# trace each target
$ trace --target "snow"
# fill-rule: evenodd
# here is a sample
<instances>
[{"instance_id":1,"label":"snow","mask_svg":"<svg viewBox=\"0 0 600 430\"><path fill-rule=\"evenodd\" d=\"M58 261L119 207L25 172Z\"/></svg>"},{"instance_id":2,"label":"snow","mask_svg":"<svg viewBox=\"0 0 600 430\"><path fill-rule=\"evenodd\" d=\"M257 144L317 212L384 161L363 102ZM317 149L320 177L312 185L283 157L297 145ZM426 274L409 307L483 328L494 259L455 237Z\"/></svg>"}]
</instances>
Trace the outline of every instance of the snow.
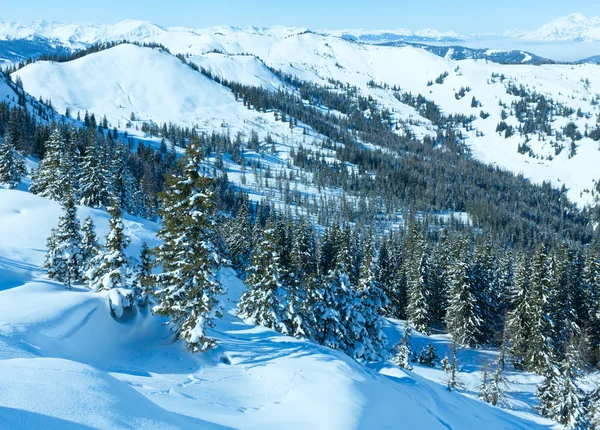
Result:
<instances>
[{"instance_id":1,"label":"snow","mask_svg":"<svg viewBox=\"0 0 600 430\"><path fill-rule=\"evenodd\" d=\"M208 334L217 338L218 347L208 353L193 355L187 352L162 323L162 319L149 315L147 309L130 311L127 318L113 319L109 313L108 292L94 293L79 285L70 290L50 280L37 268L43 258L46 237L60 215L59 204L20 190L0 190L0 259L2 270L0 285L0 400L1 428L79 428L83 426L112 429L129 428L308 428L341 429L395 428L400 421L409 428L446 429L468 429L485 427L491 429L528 429L545 427L534 422L540 419L525 411L520 418L457 393L450 393L444 387L417 374L403 371L388 363L365 366L336 351L246 323L234 315L235 302L245 288L230 269L223 270L219 276L229 291L225 301L228 312ZM153 237L158 228L155 224L126 216L123 223L132 240L129 256L137 255L140 243ZM103 211L80 208L79 217L92 216L101 236L107 232L107 215ZM394 323L388 327L389 336L398 338L401 334Z\"/></svg>"}]
</instances>

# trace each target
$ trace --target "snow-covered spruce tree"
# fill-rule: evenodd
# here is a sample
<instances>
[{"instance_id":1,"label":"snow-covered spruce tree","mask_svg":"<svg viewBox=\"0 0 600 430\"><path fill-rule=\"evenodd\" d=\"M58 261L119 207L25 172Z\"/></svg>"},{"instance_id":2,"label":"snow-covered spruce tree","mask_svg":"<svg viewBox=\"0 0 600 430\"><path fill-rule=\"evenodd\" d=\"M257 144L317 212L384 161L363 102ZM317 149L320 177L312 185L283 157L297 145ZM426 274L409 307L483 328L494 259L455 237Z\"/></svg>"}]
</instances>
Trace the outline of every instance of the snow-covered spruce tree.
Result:
<instances>
[{"instance_id":1,"label":"snow-covered spruce tree","mask_svg":"<svg viewBox=\"0 0 600 430\"><path fill-rule=\"evenodd\" d=\"M198 138L194 137L186 148L185 156L181 161L181 174L168 177L168 187L161 195L162 208L159 213L163 223L157 237L164 242L155 251L155 267L162 267L162 273L153 275L155 286L154 297L156 301L153 312L168 317L170 325L179 338L185 341L189 350L193 352L204 351L215 345L215 340L208 337L205 329L214 325L214 319L222 317L222 307L218 297L225 292L217 276L221 261L215 242L212 193L209 189L212 182L210 178L200 175L198 170L203 156Z\"/></svg>"},{"instance_id":2,"label":"snow-covered spruce tree","mask_svg":"<svg viewBox=\"0 0 600 430\"><path fill-rule=\"evenodd\" d=\"M589 335L591 352L593 364L597 364L600 360L600 260L594 251L588 253L585 264L582 281L586 292L584 298L586 305L587 312L586 319L587 331Z\"/></svg>"},{"instance_id":3,"label":"snow-covered spruce tree","mask_svg":"<svg viewBox=\"0 0 600 430\"><path fill-rule=\"evenodd\" d=\"M59 130L55 129L46 143L46 149L44 157L40 162L36 171L33 176L30 188L31 192L54 200L61 201L65 198L67 192L65 190L69 189L69 193L73 192L69 187L69 178L65 173L65 167L71 168L63 164L70 159L67 157L63 157L63 151L65 144Z\"/></svg>"},{"instance_id":4,"label":"snow-covered spruce tree","mask_svg":"<svg viewBox=\"0 0 600 430\"><path fill-rule=\"evenodd\" d=\"M374 273L377 271L376 264L373 253L373 246L371 238L366 240L363 260L360 273L357 290L360 306L359 311L364 319L364 324L365 336L362 341L362 353L359 357L369 361L377 361L386 357L387 338L383 331L383 319L381 315L384 307L387 303L387 297L376 281Z\"/></svg>"},{"instance_id":5,"label":"snow-covered spruce tree","mask_svg":"<svg viewBox=\"0 0 600 430\"><path fill-rule=\"evenodd\" d=\"M107 139L112 145L112 152L110 158L109 170L110 190L110 194L116 197L117 202L122 209L129 213L133 213L133 194L131 180L129 170L127 166L127 151L121 141L113 142L112 138Z\"/></svg>"},{"instance_id":6,"label":"snow-covered spruce tree","mask_svg":"<svg viewBox=\"0 0 600 430\"><path fill-rule=\"evenodd\" d=\"M52 230L51 236L48 239L48 249L43 267L48 270L48 276L52 279L62 282L67 288L71 288L72 283L82 279L82 266L81 243L82 239L80 231L80 226L77 216L77 211L72 197L68 197L63 204L64 213L60 216L58 226Z\"/></svg>"},{"instance_id":7,"label":"snow-covered spruce tree","mask_svg":"<svg viewBox=\"0 0 600 430\"><path fill-rule=\"evenodd\" d=\"M529 301L529 265L526 257L522 254L518 254L516 258L514 279L511 294L511 305L512 309L509 313L507 319L507 326L509 343L508 352L515 368L520 370L524 368L528 345L528 341L529 329L532 318L531 313L532 310Z\"/></svg>"},{"instance_id":8,"label":"snow-covered spruce tree","mask_svg":"<svg viewBox=\"0 0 600 430\"><path fill-rule=\"evenodd\" d=\"M544 376L543 382L538 386L535 394L539 401L537 408L541 415L548 418L553 419L558 401L561 394L561 377L558 368L549 362L547 368L543 371L542 376Z\"/></svg>"},{"instance_id":9,"label":"snow-covered spruce tree","mask_svg":"<svg viewBox=\"0 0 600 430\"><path fill-rule=\"evenodd\" d=\"M428 294L425 276L426 272L426 256L425 242L422 234L416 225L413 225L407 244L408 252L408 257L406 261L407 273L407 317L417 331L427 334L429 333L428 298Z\"/></svg>"},{"instance_id":10,"label":"snow-covered spruce tree","mask_svg":"<svg viewBox=\"0 0 600 430\"><path fill-rule=\"evenodd\" d=\"M230 255L233 268L240 274L244 276L248 268L251 264L252 252L252 227L247 202L240 205L236 215L229 223L225 240Z\"/></svg>"},{"instance_id":11,"label":"snow-covered spruce tree","mask_svg":"<svg viewBox=\"0 0 600 430\"><path fill-rule=\"evenodd\" d=\"M275 234L274 221L270 218L263 233L263 238L254 250L253 263L248 276L245 281L247 289L242 295L238 304L238 312L242 317L251 319L257 324L270 328L285 334L289 334L289 327L284 323L283 319L288 299L281 283L280 262L280 256L275 249Z\"/></svg>"},{"instance_id":12,"label":"snow-covered spruce tree","mask_svg":"<svg viewBox=\"0 0 600 430\"><path fill-rule=\"evenodd\" d=\"M392 362L401 368L411 371L412 367L410 364L411 349L410 348L410 339L411 329L409 324L407 323L405 327L403 338L399 345L398 345L396 349L396 353L392 360Z\"/></svg>"},{"instance_id":13,"label":"snow-covered spruce tree","mask_svg":"<svg viewBox=\"0 0 600 430\"><path fill-rule=\"evenodd\" d=\"M153 285L152 274L152 264L153 266L151 251L146 242L143 242L140 253L139 262L136 269L134 287L134 293L138 306L145 307L148 303L148 301L152 294Z\"/></svg>"},{"instance_id":14,"label":"snow-covered spruce tree","mask_svg":"<svg viewBox=\"0 0 600 430\"><path fill-rule=\"evenodd\" d=\"M578 268L579 256L564 244L560 244L550 258L550 266L551 280L548 295L548 306L550 318L552 322L549 335L552 339L552 346L556 362L565 360L566 349L573 336L579 335L581 331L577 323L576 306L577 297L576 293L582 282Z\"/></svg>"},{"instance_id":15,"label":"snow-covered spruce tree","mask_svg":"<svg viewBox=\"0 0 600 430\"><path fill-rule=\"evenodd\" d=\"M468 346L472 345L475 341L480 320L477 314L476 303L476 299L472 291L471 284L468 273L469 269L466 259L466 241L459 239L454 250L451 264L449 270L449 284L450 288L449 299L449 306L446 312L446 326L448 331L459 345Z\"/></svg>"},{"instance_id":16,"label":"snow-covered spruce tree","mask_svg":"<svg viewBox=\"0 0 600 430\"><path fill-rule=\"evenodd\" d=\"M109 221L110 230L105 240L104 248L91 260L89 269L86 274L88 281L89 288L94 291L109 291L109 304L112 315L120 319L125 309L129 309L134 305L133 278L133 274L126 255L125 250L129 243L129 238L125 236L122 218L122 211L114 198L113 203L107 209L111 217Z\"/></svg>"},{"instance_id":17,"label":"snow-covered spruce tree","mask_svg":"<svg viewBox=\"0 0 600 430\"><path fill-rule=\"evenodd\" d=\"M529 329L527 335L527 351L525 359L526 368L531 371L539 373L546 371L552 361L552 351L550 335L550 330L551 326L548 301L548 293L551 285L550 270L546 251L546 247L543 245L538 248L533 258L531 269L530 287L528 296L528 300L530 308Z\"/></svg>"},{"instance_id":18,"label":"snow-covered spruce tree","mask_svg":"<svg viewBox=\"0 0 600 430\"><path fill-rule=\"evenodd\" d=\"M394 318L399 318L403 316L405 304L405 292L405 279L401 273L402 260L400 251L398 254L399 261L396 260L394 238L391 235L380 241L377 257L377 264L376 281L385 294L388 299L386 306L384 307L385 315Z\"/></svg>"},{"instance_id":19,"label":"snow-covered spruce tree","mask_svg":"<svg viewBox=\"0 0 600 430\"><path fill-rule=\"evenodd\" d=\"M486 359L483 364L483 369L481 382L479 387L479 391L478 398L484 402L491 403L491 399L490 386L488 383L488 374L489 364Z\"/></svg>"},{"instance_id":20,"label":"snow-covered spruce tree","mask_svg":"<svg viewBox=\"0 0 600 430\"><path fill-rule=\"evenodd\" d=\"M81 228L82 237L81 244L81 261L82 273L86 273L89 270L91 261L98 253L100 248L95 231L95 226L92 219L88 216L85 220Z\"/></svg>"},{"instance_id":21,"label":"snow-covered spruce tree","mask_svg":"<svg viewBox=\"0 0 600 430\"><path fill-rule=\"evenodd\" d=\"M292 247L291 258L291 262L293 273L290 285L288 285L288 293L290 298L286 312L288 315L284 318L290 322L291 328L294 336L299 337L313 337L314 331L314 320L312 307L314 303L312 299L316 299L314 290L317 273L317 258L316 245L314 235L312 228L306 220L302 219L297 224Z\"/></svg>"},{"instance_id":22,"label":"snow-covered spruce tree","mask_svg":"<svg viewBox=\"0 0 600 430\"><path fill-rule=\"evenodd\" d=\"M424 347L423 347L419 355L418 363L424 365L431 367L435 367L439 359L437 355L435 347L431 343Z\"/></svg>"},{"instance_id":23,"label":"snow-covered spruce tree","mask_svg":"<svg viewBox=\"0 0 600 430\"><path fill-rule=\"evenodd\" d=\"M556 398L548 417L554 419L568 428L579 429L587 429L591 423L588 422L589 416L584 399L584 393L577 384L577 379L581 374L578 354L572 340L567 346L567 348L564 361L559 366L560 383Z\"/></svg>"},{"instance_id":24,"label":"snow-covered spruce tree","mask_svg":"<svg viewBox=\"0 0 600 430\"><path fill-rule=\"evenodd\" d=\"M9 133L6 133L0 145L0 187L4 187L10 189L15 188L20 183L22 175L25 174L25 166L21 157L15 149Z\"/></svg>"},{"instance_id":25,"label":"snow-covered spruce tree","mask_svg":"<svg viewBox=\"0 0 600 430\"><path fill-rule=\"evenodd\" d=\"M447 387L450 392L460 387L460 383L457 378L458 366L458 359L457 355L459 346L455 339L453 341L450 352L451 352L448 375Z\"/></svg>"},{"instance_id":26,"label":"snow-covered spruce tree","mask_svg":"<svg viewBox=\"0 0 600 430\"><path fill-rule=\"evenodd\" d=\"M90 130L86 135L87 142L85 149L84 155L80 164L81 165L79 181L80 183L80 204L95 208L108 204L110 191L109 182L110 177L107 162L106 150L104 144L103 138Z\"/></svg>"},{"instance_id":27,"label":"snow-covered spruce tree","mask_svg":"<svg viewBox=\"0 0 600 430\"><path fill-rule=\"evenodd\" d=\"M475 311L478 320L478 324L476 334L476 340L478 344L488 344L494 341L499 332L502 330L502 314L498 300L498 293L496 289L497 285L493 276L493 269L494 265L492 253L492 244L490 238L477 245L473 257L473 262L470 268L470 280L471 288L475 301Z\"/></svg>"},{"instance_id":28,"label":"snow-covered spruce tree","mask_svg":"<svg viewBox=\"0 0 600 430\"><path fill-rule=\"evenodd\" d=\"M321 344L331 348L347 351L348 343L346 321L346 314L351 297L351 290L348 277L345 271L345 248L340 241L339 226L334 226L323 239L321 254L321 274L312 281L309 281L309 292L313 292L309 298L312 308L315 339Z\"/></svg>"}]
</instances>

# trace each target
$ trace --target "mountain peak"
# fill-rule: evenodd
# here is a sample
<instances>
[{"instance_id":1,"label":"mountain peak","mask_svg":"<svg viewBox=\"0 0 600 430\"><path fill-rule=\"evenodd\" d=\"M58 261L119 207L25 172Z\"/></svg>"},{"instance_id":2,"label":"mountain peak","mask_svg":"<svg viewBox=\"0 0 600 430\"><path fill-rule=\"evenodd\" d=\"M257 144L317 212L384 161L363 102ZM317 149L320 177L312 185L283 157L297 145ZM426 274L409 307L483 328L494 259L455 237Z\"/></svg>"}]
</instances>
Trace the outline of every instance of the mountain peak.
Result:
<instances>
[{"instance_id":1,"label":"mountain peak","mask_svg":"<svg viewBox=\"0 0 600 430\"><path fill-rule=\"evenodd\" d=\"M555 19L533 31L521 33L520 38L528 40L551 41L582 41L593 42L600 41L600 17L587 17L580 13L576 13Z\"/></svg>"}]
</instances>

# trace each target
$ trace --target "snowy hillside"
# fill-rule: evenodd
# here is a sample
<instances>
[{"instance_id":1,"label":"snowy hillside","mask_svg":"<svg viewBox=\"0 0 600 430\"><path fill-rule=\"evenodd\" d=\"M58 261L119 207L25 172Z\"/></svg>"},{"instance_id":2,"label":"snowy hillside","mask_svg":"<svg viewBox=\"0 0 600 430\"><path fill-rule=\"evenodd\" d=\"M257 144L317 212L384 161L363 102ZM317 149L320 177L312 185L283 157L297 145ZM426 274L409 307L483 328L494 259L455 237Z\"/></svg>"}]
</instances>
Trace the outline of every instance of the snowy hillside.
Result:
<instances>
[{"instance_id":1,"label":"snowy hillside","mask_svg":"<svg viewBox=\"0 0 600 430\"><path fill-rule=\"evenodd\" d=\"M214 330L220 346L206 355L189 355L160 323L160 319L139 311L126 321L116 321L109 314L106 295L78 287L71 291L48 279L38 268L43 260L46 239L60 212L58 204L19 190L0 190L0 303L0 391L5 394L0 398L0 428L75 428L78 424L100 428L279 428L283 425L299 428L345 429L354 428L395 428L400 421L413 428L470 429L485 426L490 429L537 429L530 416L524 420L447 390L436 383L386 364L376 368L366 368L339 352L288 337L245 323L234 316L231 309L243 287L230 270L222 271L222 279L229 290L226 306L230 311ZM125 220L126 232L132 239L130 255L137 255L142 240L154 243L155 224L135 218ZM101 211L79 208L80 219L91 214L98 227L99 236L107 232L107 215Z\"/></svg>"},{"instance_id":2,"label":"snowy hillside","mask_svg":"<svg viewBox=\"0 0 600 430\"><path fill-rule=\"evenodd\" d=\"M375 88L372 84L400 87L403 93L421 94L438 105L445 114L474 115L473 128L463 133L477 158L503 167L539 182L550 181L557 187L566 185L571 199L585 205L594 202L592 190L600 177L592 167L600 162L598 142L586 137L578 141L576 154L556 148L568 146L568 142L558 143L553 136L533 134L525 138L517 133L509 137L496 132L502 116L518 98L508 92L508 85L525 88L572 109L570 115L552 118L552 130L559 131L570 122L575 123L581 134L598 126L597 115L600 111L596 100L600 90L600 67L596 65L567 66L563 65L502 65L480 60L453 60L442 58L423 49L407 46L401 47L364 45L310 33L287 37L283 39L241 32L214 35L185 33L185 37L169 32L147 39L164 45L173 52L191 56L188 60L224 79L274 90L282 84L266 66L322 85L331 79L356 86L393 112L396 121L411 122L414 134L422 135L429 122L408 106L399 102L389 89ZM272 118L248 110L236 102L231 92L186 66L173 56L153 50L123 45L66 63L37 62L15 72L23 81L26 91L34 96L52 100L53 105L62 113L68 106L73 113L87 111L106 116L112 125L124 130L132 112L142 121L171 122L215 130L225 124L236 129L248 129L248 124L272 123ZM521 123L512 115L506 122L515 127ZM449 75L438 84L431 84L443 74ZM519 150L526 140L530 151ZM468 89L461 98L457 94L461 88ZM275 123L273 133L284 132ZM585 115L575 115L578 110ZM472 106L473 97L478 101Z\"/></svg>"},{"instance_id":3,"label":"snowy hillside","mask_svg":"<svg viewBox=\"0 0 600 430\"><path fill-rule=\"evenodd\" d=\"M509 36L516 36L527 40L550 41L568 40L575 41L595 42L600 41L600 17L587 17L579 13L577 13L553 20L539 28L533 31L518 33L508 33Z\"/></svg>"}]
</instances>

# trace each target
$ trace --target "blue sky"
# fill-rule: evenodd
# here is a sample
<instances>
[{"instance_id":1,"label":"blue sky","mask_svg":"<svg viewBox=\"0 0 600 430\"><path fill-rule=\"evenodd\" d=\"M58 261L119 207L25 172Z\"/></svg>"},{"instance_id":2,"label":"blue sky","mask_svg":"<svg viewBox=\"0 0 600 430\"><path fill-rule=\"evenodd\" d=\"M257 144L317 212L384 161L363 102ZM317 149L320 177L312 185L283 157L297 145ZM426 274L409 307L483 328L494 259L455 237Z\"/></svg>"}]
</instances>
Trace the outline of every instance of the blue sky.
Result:
<instances>
[{"instance_id":1,"label":"blue sky","mask_svg":"<svg viewBox=\"0 0 600 430\"><path fill-rule=\"evenodd\" d=\"M499 0L495 1L465 0L454 2L439 0L412 1L398 0L297 0L293 1L273 0L170 0L140 0L136 1L116 0L85 1L79 0L18 0L5 2L0 11L0 19L41 19L86 22L115 23L128 18L146 20L165 26L205 27L215 25L256 25L269 26L277 24L322 29L361 28L370 29L385 28L390 29L406 27L412 29L435 28L443 31L454 30L463 33L476 33L499 32L510 29L536 28L554 18L577 12L590 16L600 16L600 3L593 0L546 1L540 0Z\"/></svg>"}]
</instances>

